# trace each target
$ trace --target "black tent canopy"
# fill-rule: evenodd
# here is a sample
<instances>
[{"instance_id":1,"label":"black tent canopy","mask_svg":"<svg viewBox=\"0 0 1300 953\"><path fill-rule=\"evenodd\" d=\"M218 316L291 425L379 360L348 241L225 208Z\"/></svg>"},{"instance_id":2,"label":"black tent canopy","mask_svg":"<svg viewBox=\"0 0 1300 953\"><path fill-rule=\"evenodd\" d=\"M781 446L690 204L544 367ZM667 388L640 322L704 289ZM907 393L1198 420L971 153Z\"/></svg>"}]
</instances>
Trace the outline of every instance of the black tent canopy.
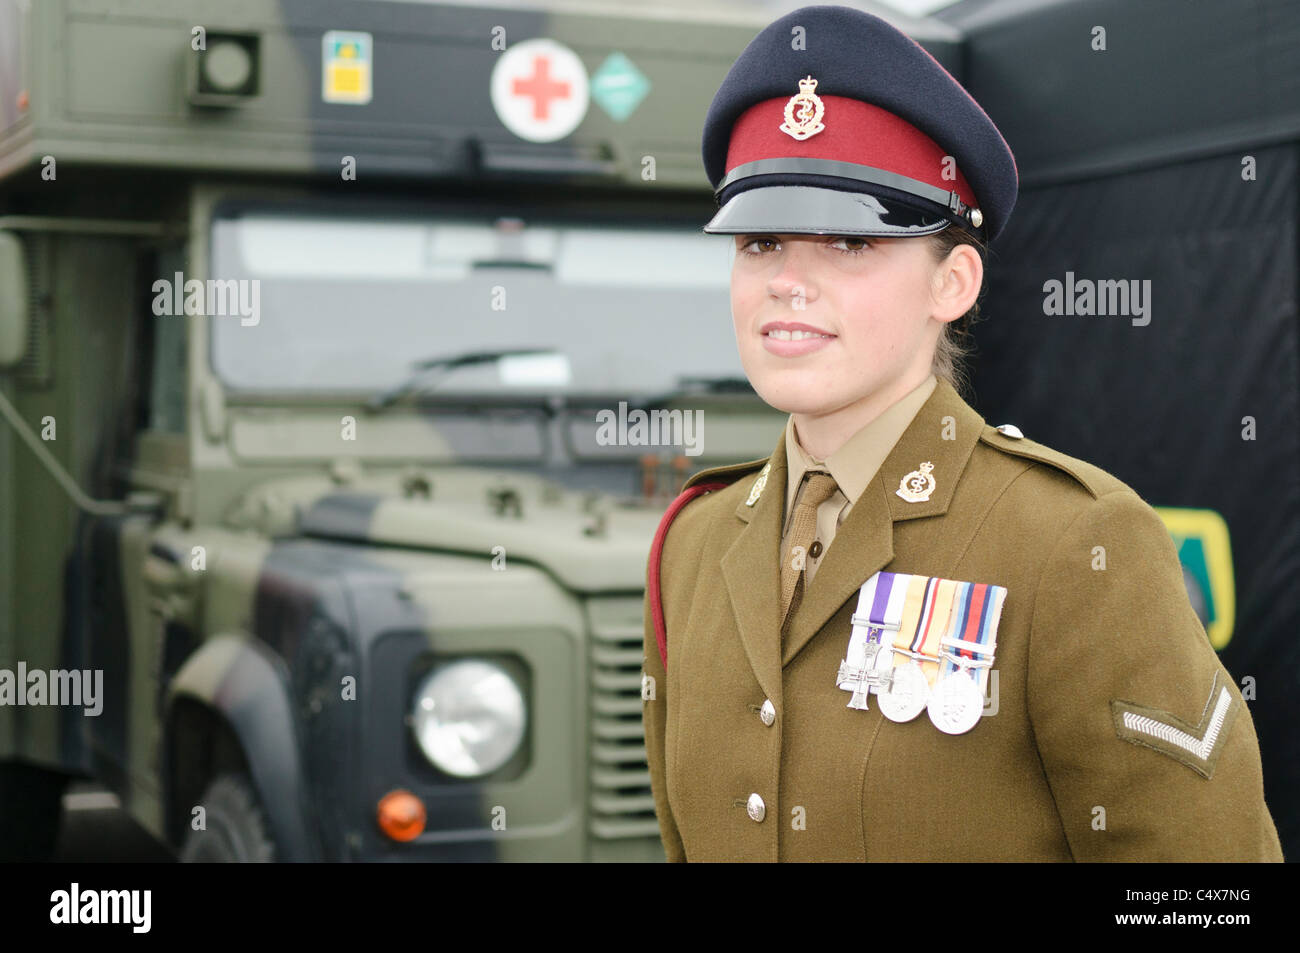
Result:
<instances>
[{"instance_id":1,"label":"black tent canopy","mask_svg":"<svg viewBox=\"0 0 1300 953\"><path fill-rule=\"evenodd\" d=\"M964 34L962 80L1001 128L1017 158L1022 192L1009 224L992 249L971 371L975 404L991 423L1015 422L1027 436L1100 465L1130 484L1167 519L1189 574L1194 605L1199 584L1211 638L1250 701L1264 758L1265 790L1287 856L1300 853L1300 605L1300 187L1300 5L1291 0L966 0L937 14ZM1051 307L1054 289L1107 282L1147 292L1145 318ZM1227 546L1194 528L1213 525L1215 513L1227 528Z\"/></svg>"}]
</instances>

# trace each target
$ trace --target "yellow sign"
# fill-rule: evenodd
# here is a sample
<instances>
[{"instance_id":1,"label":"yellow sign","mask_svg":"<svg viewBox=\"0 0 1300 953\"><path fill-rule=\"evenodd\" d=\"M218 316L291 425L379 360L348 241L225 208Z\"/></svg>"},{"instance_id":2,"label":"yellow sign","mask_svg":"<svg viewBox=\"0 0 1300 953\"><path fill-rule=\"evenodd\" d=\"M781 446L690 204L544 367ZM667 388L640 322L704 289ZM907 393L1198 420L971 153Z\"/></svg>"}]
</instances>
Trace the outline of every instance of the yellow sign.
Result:
<instances>
[{"instance_id":1,"label":"yellow sign","mask_svg":"<svg viewBox=\"0 0 1300 953\"><path fill-rule=\"evenodd\" d=\"M372 96L372 34L360 32L330 31L324 34L322 52L322 96L324 101L331 103L363 104L370 103Z\"/></svg>"},{"instance_id":2,"label":"yellow sign","mask_svg":"<svg viewBox=\"0 0 1300 953\"><path fill-rule=\"evenodd\" d=\"M1229 531L1224 519L1214 510L1165 507L1154 507L1173 539L1184 573L1193 606L1201 617L1211 644L1217 650L1223 649L1231 639L1235 622L1235 582Z\"/></svg>"}]
</instances>

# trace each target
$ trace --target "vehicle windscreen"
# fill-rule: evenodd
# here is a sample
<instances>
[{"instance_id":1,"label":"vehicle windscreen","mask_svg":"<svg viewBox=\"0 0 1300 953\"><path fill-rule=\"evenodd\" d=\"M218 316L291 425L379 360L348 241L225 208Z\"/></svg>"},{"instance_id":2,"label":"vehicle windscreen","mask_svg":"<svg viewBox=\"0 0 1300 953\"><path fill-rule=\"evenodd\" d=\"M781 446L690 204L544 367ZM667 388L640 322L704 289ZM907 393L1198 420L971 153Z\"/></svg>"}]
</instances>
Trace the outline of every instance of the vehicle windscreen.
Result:
<instances>
[{"instance_id":1,"label":"vehicle windscreen","mask_svg":"<svg viewBox=\"0 0 1300 953\"><path fill-rule=\"evenodd\" d=\"M552 351L433 369L429 383L440 394L524 393L653 395L673 390L681 378L743 377L730 316L729 279L734 246L729 236L704 235L697 226L619 226L497 217L413 218L245 210L217 215L212 226L210 277L242 295L245 307L211 319L211 358L216 372L230 388L263 391L383 391L403 384L417 362L481 352L537 348Z\"/></svg>"}]
</instances>

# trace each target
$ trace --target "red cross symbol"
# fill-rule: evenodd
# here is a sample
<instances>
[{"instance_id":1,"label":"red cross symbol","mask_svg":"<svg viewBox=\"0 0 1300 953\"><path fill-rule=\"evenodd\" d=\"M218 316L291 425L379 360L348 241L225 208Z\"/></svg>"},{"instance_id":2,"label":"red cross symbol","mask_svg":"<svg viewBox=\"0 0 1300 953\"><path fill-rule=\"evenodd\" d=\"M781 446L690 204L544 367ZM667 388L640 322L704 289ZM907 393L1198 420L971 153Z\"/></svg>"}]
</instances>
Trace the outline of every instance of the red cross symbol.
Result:
<instances>
[{"instance_id":1,"label":"red cross symbol","mask_svg":"<svg viewBox=\"0 0 1300 953\"><path fill-rule=\"evenodd\" d=\"M512 91L514 95L531 96L533 100L533 118L537 120L545 120L549 118L549 104L552 99L568 98L570 94L570 84L566 82L552 81L549 75L549 60L539 55L533 59L534 72L531 78L513 80Z\"/></svg>"}]
</instances>

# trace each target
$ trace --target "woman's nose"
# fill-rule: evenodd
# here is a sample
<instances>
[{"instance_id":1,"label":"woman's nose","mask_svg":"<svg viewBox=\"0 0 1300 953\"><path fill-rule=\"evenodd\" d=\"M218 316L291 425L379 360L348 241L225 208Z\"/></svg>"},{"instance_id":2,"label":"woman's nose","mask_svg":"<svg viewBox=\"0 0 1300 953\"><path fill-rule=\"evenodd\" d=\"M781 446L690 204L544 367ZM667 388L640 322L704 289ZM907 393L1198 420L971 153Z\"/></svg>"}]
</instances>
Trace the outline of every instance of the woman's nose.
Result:
<instances>
[{"instance_id":1,"label":"woman's nose","mask_svg":"<svg viewBox=\"0 0 1300 953\"><path fill-rule=\"evenodd\" d=\"M810 300L816 298L816 287L809 254L800 249L783 251L779 266L768 282L769 293L776 297L797 302Z\"/></svg>"}]
</instances>

